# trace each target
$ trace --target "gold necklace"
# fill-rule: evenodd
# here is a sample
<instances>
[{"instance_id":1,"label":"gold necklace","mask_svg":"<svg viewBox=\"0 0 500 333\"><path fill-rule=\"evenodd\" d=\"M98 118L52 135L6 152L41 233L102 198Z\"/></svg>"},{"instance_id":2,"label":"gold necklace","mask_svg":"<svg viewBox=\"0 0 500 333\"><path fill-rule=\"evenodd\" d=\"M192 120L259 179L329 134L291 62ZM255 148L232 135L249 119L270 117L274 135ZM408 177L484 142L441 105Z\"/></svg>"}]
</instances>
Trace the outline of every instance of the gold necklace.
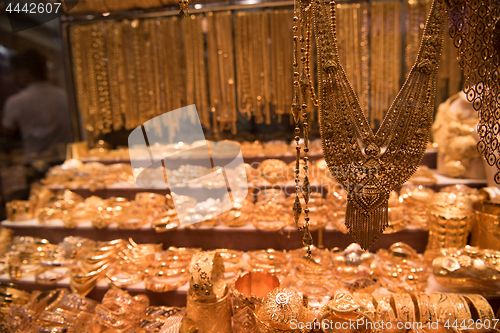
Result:
<instances>
[{"instance_id":1,"label":"gold necklace","mask_svg":"<svg viewBox=\"0 0 500 333\"><path fill-rule=\"evenodd\" d=\"M252 58L250 45L251 45L248 33L248 17L246 13L242 12L238 12L235 16L234 20L235 32L236 59L237 83L238 93L237 91L238 110L242 115L246 116L247 120L251 119L253 110L252 101L251 78L250 78Z\"/></svg>"},{"instance_id":2,"label":"gold necklace","mask_svg":"<svg viewBox=\"0 0 500 333\"><path fill-rule=\"evenodd\" d=\"M449 0L451 26L449 32L456 48L458 48L459 64L464 71L465 82L463 88L468 100L479 113L479 123L477 128L480 139L478 143L478 149L490 166L496 165L497 172L494 177L495 183L500 184L500 166L498 134L500 133L500 88L498 84L500 80L500 1L496 0L470 1L463 1Z\"/></svg>"},{"instance_id":3,"label":"gold necklace","mask_svg":"<svg viewBox=\"0 0 500 333\"><path fill-rule=\"evenodd\" d=\"M70 36L72 56L73 70L76 89L78 110L84 115L85 127L87 131L92 132L94 131L93 122L91 122L90 114L89 112L90 108L89 104L90 100L89 95L89 90L87 77L88 69L87 57L85 57L82 51L83 49L87 48L89 31L89 26L85 25L76 25L70 27Z\"/></svg>"},{"instance_id":4,"label":"gold necklace","mask_svg":"<svg viewBox=\"0 0 500 333\"><path fill-rule=\"evenodd\" d=\"M309 2L298 2L302 14L311 10L316 36L320 109L320 128L325 158L334 177L344 186L348 193L348 199L346 215L346 225L355 239L364 249L368 249L388 224L388 202L390 191L402 185L416 171L425 151L432 121L435 90L435 81L442 48L446 9L443 0L435 0L431 10L416 63L376 134L372 131L353 90L339 61L335 31L335 2L330 2L330 14L326 5L320 0L313 0Z\"/></svg>"}]
</instances>

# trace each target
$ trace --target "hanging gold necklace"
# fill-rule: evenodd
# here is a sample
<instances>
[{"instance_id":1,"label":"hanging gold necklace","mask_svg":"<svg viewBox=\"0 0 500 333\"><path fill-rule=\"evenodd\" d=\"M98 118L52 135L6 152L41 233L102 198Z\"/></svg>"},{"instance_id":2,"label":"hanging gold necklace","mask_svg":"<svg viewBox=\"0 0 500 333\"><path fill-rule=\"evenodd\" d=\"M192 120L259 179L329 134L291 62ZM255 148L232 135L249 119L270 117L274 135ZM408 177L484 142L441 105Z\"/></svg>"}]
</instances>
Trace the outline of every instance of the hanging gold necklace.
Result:
<instances>
[{"instance_id":1,"label":"hanging gold necklace","mask_svg":"<svg viewBox=\"0 0 500 333\"><path fill-rule=\"evenodd\" d=\"M297 2L302 13L312 12L317 49L318 73L318 92L320 111L320 128L325 158L333 175L344 187L348 192L348 200L346 216L346 225L354 238L364 249L368 249L388 224L388 200L390 191L399 187L417 170L425 151L432 121L435 92L435 81L442 48L446 10L443 0L435 0L426 25L417 59L405 83L387 113L378 131L374 134L353 90L339 61L335 31L335 2L330 2L330 13L322 0L313 0L309 2Z\"/></svg>"},{"instance_id":2,"label":"hanging gold necklace","mask_svg":"<svg viewBox=\"0 0 500 333\"><path fill-rule=\"evenodd\" d=\"M500 6L500 0L467 1L457 0L451 0L447 2L450 7L450 27L449 32L455 46L458 50L459 65L464 71L464 91L468 100L479 113L479 121L477 129L480 138L477 148L490 166L496 166L496 172L493 180L500 185L500 147L498 137L500 133Z\"/></svg>"}]
</instances>

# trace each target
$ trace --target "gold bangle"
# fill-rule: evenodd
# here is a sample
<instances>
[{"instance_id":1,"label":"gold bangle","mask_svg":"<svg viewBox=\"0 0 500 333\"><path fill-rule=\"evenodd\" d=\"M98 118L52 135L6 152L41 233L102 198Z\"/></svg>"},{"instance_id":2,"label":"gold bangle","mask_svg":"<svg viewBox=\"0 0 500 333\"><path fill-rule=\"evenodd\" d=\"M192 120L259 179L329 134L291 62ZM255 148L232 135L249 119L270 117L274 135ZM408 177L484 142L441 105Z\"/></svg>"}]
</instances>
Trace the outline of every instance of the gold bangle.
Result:
<instances>
[{"instance_id":1,"label":"gold bangle","mask_svg":"<svg viewBox=\"0 0 500 333\"><path fill-rule=\"evenodd\" d=\"M448 296L449 302L451 305L454 311L454 315L455 319L459 322L470 319L472 318L470 310L468 306L467 302L463 296L456 294L449 294Z\"/></svg>"},{"instance_id":2,"label":"gold bangle","mask_svg":"<svg viewBox=\"0 0 500 333\"><path fill-rule=\"evenodd\" d=\"M171 215L173 216L162 216L155 218L151 221L151 225L153 229L154 228L156 232L165 232L176 228L180 226L180 222L177 216L175 215Z\"/></svg>"},{"instance_id":3,"label":"gold bangle","mask_svg":"<svg viewBox=\"0 0 500 333\"><path fill-rule=\"evenodd\" d=\"M478 318L479 320L484 322L484 320L493 320L495 317L494 313L490 305L486 299L483 296L475 294L466 294L462 296L469 302L470 306L471 305L475 308L478 314Z\"/></svg>"},{"instance_id":4,"label":"gold bangle","mask_svg":"<svg viewBox=\"0 0 500 333\"><path fill-rule=\"evenodd\" d=\"M39 269L40 271L40 266L35 264L29 264L25 265L13 264L9 263L8 268L9 275L12 280L18 280L22 278L22 277L29 276L35 274Z\"/></svg>"},{"instance_id":5,"label":"gold bangle","mask_svg":"<svg viewBox=\"0 0 500 333\"><path fill-rule=\"evenodd\" d=\"M256 312L256 320L258 331L262 333L293 332L304 332L309 331L304 329L293 329L293 321L306 324L314 322L314 317L304 305L302 297L294 290L282 287L279 287L272 290L269 294L265 296Z\"/></svg>"},{"instance_id":6,"label":"gold bangle","mask_svg":"<svg viewBox=\"0 0 500 333\"><path fill-rule=\"evenodd\" d=\"M50 310L46 310L41 314L40 319L42 326L50 326L50 324L56 324L63 325L67 327L73 326L76 320L75 320L78 314L64 309L58 308Z\"/></svg>"},{"instance_id":7,"label":"gold bangle","mask_svg":"<svg viewBox=\"0 0 500 333\"><path fill-rule=\"evenodd\" d=\"M59 281L69 276L69 268L61 268L56 267L52 268L49 268L43 269L36 274L35 277L36 282L40 284L55 284Z\"/></svg>"},{"instance_id":8,"label":"gold bangle","mask_svg":"<svg viewBox=\"0 0 500 333\"><path fill-rule=\"evenodd\" d=\"M377 309L376 321L393 322L396 320L396 316L392 307L390 303L391 301L391 296L383 294L376 293L372 293L373 297L376 303L376 311Z\"/></svg>"},{"instance_id":9,"label":"gold bangle","mask_svg":"<svg viewBox=\"0 0 500 333\"><path fill-rule=\"evenodd\" d=\"M410 295L406 293L393 293L392 296L392 304L396 311L397 317L396 319L403 322L415 322L415 308L412 300Z\"/></svg>"},{"instance_id":10,"label":"gold bangle","mask_svg":"<svg viewBox=\"0 0 500 333\"><path fill-rule=\"evenodd\" d=\"M438 318L438 316L435 305L432 301L431 295L423 293L414 293L414 303L416 306L416 320L424 324L435 322Z\"/></svg>"},{"instance_id":11,"label":"gold bangle","mask_svg":"<svg viewBox=\"0 0 500 333\"><path fill-rule=\"evenodd\" d=\"M108 308L100 304L96 305L96 314L97 320L100 324L116 329L125 329L133 325L133 321L136 319L133 313L127 313L126 308L122 307L115 310L108 309Z\"/></svg>"},{"instance_id":12,"label":"gold bangle","mask_svg":"<svg viewBox=\"0 0 500 333\"><path fill-rule=\"evenodd\" d=\"M7 220L12 221L23 221L28 220L33 218L33 211L32 206L30 201L15 200L6 203L6 212Z\"/></svg>"},{"instance_id":13,"label":"gold bangle","mask_svg":"<svg viewBox=\"0 0 500 333\"><path fill-rule=\"evenodd\" d=\"M98 303L91 299L85 297L76 293L66 293L59 303L60 307L79 313L83 312L87 312L92 313L95 307Z\"/></svg>"},{"instance_id":14,"label":"gold bangle","mask_svg":"<svg viewBox=\"0 0 500 333\"><path fill-rule=\"evenodd\" d=\"M364 312L361 306L349 292L339 291L334 296L334 298L327 303L321 310L320 315L320 320L321 324L325 320L332 322L344 321L359 323L360 319L365 326L364 329L360 329L357 325L357 332L372 332L373 324L373 320L368 314ZM332 333L335 332L332 324L331 327L323 329L328 333Z\"/></svg>"},{"instance_id":15,"label":"gold bangle","mask_svg":"<svg viewBox=\"0 0 500 333\"><path fill-rule=\"evenodd\" d=\"M374 322L376 319L376 313L377 313L374 302L372 294L368 293L360 293L354 292L353 295L354 299L360 304L364 313L366 313Z\"/></svg>"},{"instance_id":16,"label":"gold bangle","mask_svg":"<svg viewBox=\"0 0 500 333\"><path fill-rule=\"evenodd\" d=\"M106 273L106 279L108 283L115 286L119 288L124 288L142 281L144 276L144 271L131 265L122 264L120 265L115 265L108 269Z\"/></svg>"},{"instance_id":17,"label":"gold bangle","mask_svg":"<svg viewBox=\"0 0 500 333\"><path fill-rule=\"evenodd\" d=\"M36 330L36 333L66 333L68 329L67 326L68 325L62 325L58 326L54 325L55 326L38 326Z\"/></svg>"},{"instance_id":18,"label":"gold bangle","mask_svg":"<svg viewBox=\"0 0 500 333\"><path fill-rule=\"evenodd\" d=\"M106 263L98 269L89 273L84 272L78 267L72 270L71 274L70 285L71 290L84 296L88 294L92 290L99 280L103 277L106 270L110 265L110 263Z\"/></svg>"},{"instance_id":19,"label":"gold bangle","mask_svg":"<svg viewBox=\"0 0 500 333\"><path fill-rule=\"evenodd\" d=\"M69 291L65 288L59 288L49 292L45 297L40 300L36 307L37 311L35 312L40 312L40 309L44 308L44 311L51 311L55 309L59 306L60 300L61 302L63 298L69 294ZM32 309L35 310L35 307Z\"/></svg>"},{"instance_id":20,"label":"gold bangle","mask_svg":"<svg viewBox=\"0 0 500 333\"><path fill-rule=\"evenodd\" d=\"M288 264L288 260L284 251L283 252L277 251L273 249L269 249L265 250L250 251L246 253L250 256L251 261L258 263L270 265L284 265Z\"/></svg>"},{"instance_id":21,"label":"gold bangle","mask_svg":"<svg viewBox=\"0 0 500 333\"><path fill-rule=\"evenodd\" d=\"M125 247L128 243L126 240L122 239L115 239L117 240L107 241L99 241L93 249L93 251L98 252L104 252L112 250L120 250Z\"/></svg>"},{"instance_id":22,"label":"gold bangle","mask_svg":"<svg viewBox=\"0 0 500 333\"><path fill-rule=\"evenodd\" d=\"M192 290L192 301L214 301L221 298L225 292L226 286L224 278L224 266L222 258L219 251L204 251L194 255L189 269L190 281L190 290Z\"/></svg>"},{"instance_id":23,"label":"gold bangle","mask_svg":"<svg viewBox=\"0 0 500 333\"><path fill-rule=\"evenodd\" d=\"M185 269L169 269L165 270L161 269L156 269L144 280L146 289L156 292L160 293L175 290L184 285L188 282L188 277L187 273Z\"/></svg>"},{"instance_id":24,"label":"gold bangle","mask_svg":"<svg viewBox=\"0 0 500 333\"><path fill-rule=\"evenodd\" d=\"M73 229L77 226L83 222L89 221L95 214L95 210L91 207L86 206L86 205L82 203L78 205L71 211L64 211L62 217L63 223L65 227L69 229ZM80 207L81 204L84 207Z\"/></svg>"},{"instance_id":25,"label":"gold bangle","mask_svg":"<svg viewBox=\"0 0 500 333\"><path fill-rule=\"evenodd\" d=\"M136 215L125 213L117 219L118 227L118 228L123 229L138 229L149 223L150 219L150 217L141 212Z\"/></svg>"},{"instance_id":26,"label":"gold bangle","mask_svg":"<svg viewBox=\"0 0 500 333\"><path fill-rule=\"evenodd\" d=\"M144 312L149 305L149 300L147 296L142 294L136 296L132 296L126 291L116 287L111 287L106 293L103 298L101 303L104 307L113 309L117 307L124 308L130 308L130 312L131 311L135 313L140 313Z\"/></svg>"},{"instance_id":27,"label":"gold bangle","mask_svg":"<svg viewBox=\"0 0 500 333\"><path fill-rule=\"evenodd\" d=\"M29 301L31 296L32 295L28 292L27 292L17 289L10 287L0 287L0 295L5 298L6 297L13 299L18 299L24 301Z\"/></svg>"},{"instance_id":28,"label":"gold bangle","mask_svg":"<svg viewBox=\"0 0 500 333\"><path fill-rule=\"evenodd\" d=\"M233 332L238 333L244 333L248 332L253 333L257 333L257 329L254 312L261 303L264 297L272 290L279 287L280 283L279 279L274 274L263 272L247 272L238 277L232 286L230 291L233 314Z\"/></svg>"},{"instance_id":29,"label":"gold bangle","mask_svg":"<svg viewBox=\"0 0 500 333\"><path fill-rule=\"evenodd\" d=\"M257 306L261 303L263 298L274 289L279 287L280 283L279 279L273 274L265 272L246 272L238 277L231 289L231 296L235 312L240 310L245 307L249 307L252 311L256 310Z\"/></svg>"},{"instance_id":30,"label":"gold bangle","mask_svg":"<svg viewBox=\"0 0 500 333\"><path fill-rule=\"evenodd\" d=\"M187 308L188 318L192 320L197 324L199 333L222 332L231 332L231 306L229 297L229 293L226 289L222 297L214 301L196 301L193 297L193 290L189 288L187 298Z\"/></svg>"}]
</instances>

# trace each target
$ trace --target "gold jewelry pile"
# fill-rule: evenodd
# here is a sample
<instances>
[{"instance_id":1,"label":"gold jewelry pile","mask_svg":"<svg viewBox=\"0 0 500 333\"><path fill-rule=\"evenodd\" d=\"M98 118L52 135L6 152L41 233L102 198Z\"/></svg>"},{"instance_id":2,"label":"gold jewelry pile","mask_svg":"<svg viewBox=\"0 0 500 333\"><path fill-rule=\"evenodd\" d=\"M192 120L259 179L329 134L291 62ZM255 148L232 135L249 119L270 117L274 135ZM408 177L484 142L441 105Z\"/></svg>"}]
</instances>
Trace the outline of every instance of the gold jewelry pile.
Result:
<instances>
[{"instance_id":1,"label":"gold jewelry pile","mask_svg":"<svg viewBox=\"0 0 500 333\"><path fill-rule=\"evenodd\" d=\"M31 293L20 290L11 284L1 284L0 289L4 298L0 300L1 309L0 318L0 329L4 332L52 332L57 333L70 332L89 332L94 333L114 331L140 332L167 332L179 329L180 322L185 314L185 309L172 307L158 306L150 306L148 297L143 294L132 296L127 292L117 288L111 288L104 296L101 303L79 294L70 292L66 289L62 288L46 291L35 291Z\"/></svg>"}]
</instances>

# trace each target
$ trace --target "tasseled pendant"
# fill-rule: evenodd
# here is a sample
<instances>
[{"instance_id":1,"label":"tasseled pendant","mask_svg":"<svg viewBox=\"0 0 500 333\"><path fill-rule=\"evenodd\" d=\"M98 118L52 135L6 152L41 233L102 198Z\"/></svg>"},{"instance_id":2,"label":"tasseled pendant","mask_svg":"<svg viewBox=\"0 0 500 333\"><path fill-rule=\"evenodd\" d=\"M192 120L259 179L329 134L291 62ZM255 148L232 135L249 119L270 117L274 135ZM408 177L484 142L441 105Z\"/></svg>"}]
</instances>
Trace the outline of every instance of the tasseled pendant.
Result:
<instances>
[{"instance_id":1,"label":"tasseled pendant","mask_svg":"<svg viewBox=\"0 0 500 333\"><path fill-rule=\"evenodd\" d=\"M364 250L368 250L388 225L388 196L375 196L368 194L359 194L348 198L345 220L345 224L351 234L355 240Z\"/></svg>"}]
</instances>

